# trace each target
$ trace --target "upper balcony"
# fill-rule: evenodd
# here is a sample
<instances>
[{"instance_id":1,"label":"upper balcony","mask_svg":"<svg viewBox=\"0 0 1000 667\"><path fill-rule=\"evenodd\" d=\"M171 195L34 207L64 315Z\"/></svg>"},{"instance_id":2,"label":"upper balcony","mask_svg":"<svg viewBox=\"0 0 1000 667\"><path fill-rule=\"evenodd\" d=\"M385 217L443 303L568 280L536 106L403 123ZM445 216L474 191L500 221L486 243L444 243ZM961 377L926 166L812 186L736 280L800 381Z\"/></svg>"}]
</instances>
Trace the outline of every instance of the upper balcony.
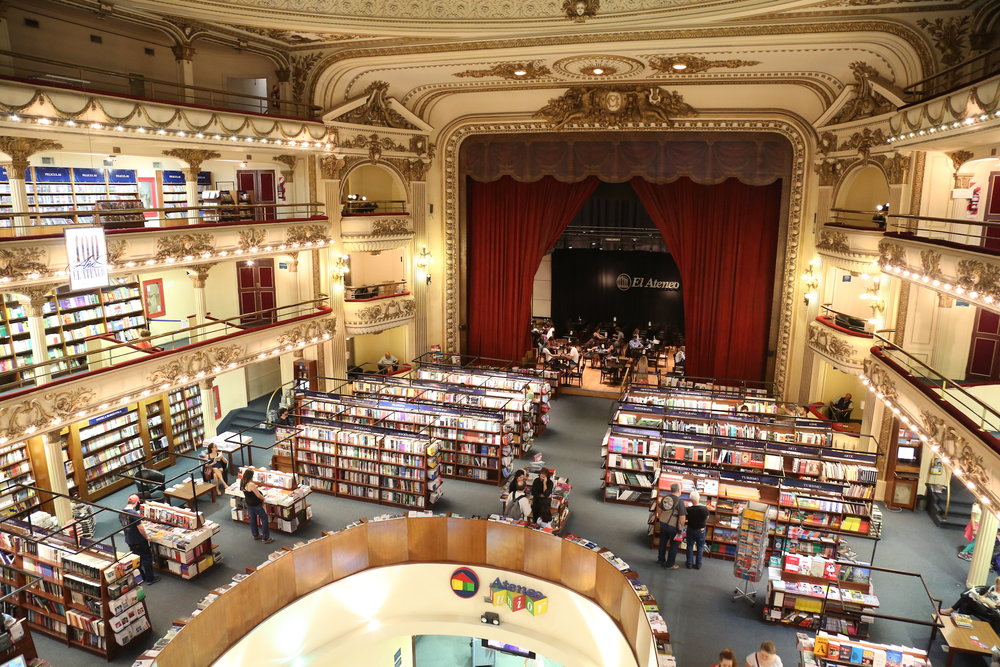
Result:
<instances>
[{"instance_id":1,"label":"upper balcony","mask_svg":"<svg viewBox=\"0 0 1000 667\"><path fill-rule=\"evenodd\" d=\"M404 281L369 285L345 287L344 314L344 325L347 335L359 335L378 332L405 324L415 318L416 304Z\"/></svg>"},{"instance_id":2,"label":"upper balcony","mask_svg":"<svg viewBox=\"0 0 1000 667\"><path fill-rule=\"evenodd\" d=\"M832 219L820 230L816 246L817 252L829 263L846 271L857 273L871 272L879 257L879 243L883 237L883 230L872 221L872 214L842 209L832 209Z\"/></svg>"},{"instance_id":3,"label":"upper balcony","mask_svg":"<svg viewBox=\"0 0 1000 667\"><path fill-rule=\"evenodd\" d=\"M344 249L347 253L358 252L375 252L403 247L414 238L413 224L405 201L375 201L356 199L343 202L341 213L341 232Z\"/></svg>"},{"instance_id":4,"label":"upper balcony","mask_svg":"<svg viewBox=\"0 0 1000 667\"><path fill-rule=\"evenodd\" d=\"M151 78L141 75L114 71L4 50L0 50L0 79L32 86L111 95L115 97L214 110L222 110L281 118L290 118L304 120L318 120L321 110L318 106L270 97L257 96L233 91L185 84Z\"/></svg>"},{"instance_id":5,"label":"upper balcony","mask_svg":"<svg viewBox=\"0 0 1000 667\"><path fill-rule=\"evenodd\" d=\"M249 327L242 324L248 314L225 320L217 320L159 335L141 338L122 343L109 336L94 336L84 341L86 351L36 364L21 366L1 377L0 394L0 444L9 440L57 429L69 422L87 419L155 392L188 385L269 358L321 343L333 335L336 323L324 298L258 312L262 325Z\"/></svg>"},{"instance_id":6,"label":"upper balcony","mask_svg":"<svg viewBox=\"0 0 1000 667\"><path fill-rule=\"evenodd\" d=\"M996 385L974 388L993 395L975 396L974 389L953 381L885 339L877 336L876 347L871 348L871 356L864 361L863 381L879 400L883 401L905 428L914 432L973 493L989 511L997 512L1000 508L1000 415L996 408Z\"/></svg>"},{"instance_id":7,"label":"upper balcony","mask_svg":"<svg viewBox=\"0 0 1000 667\"><path fill-rule=\"evenodd\" d=\"M809 323L808 338L808 346L819 356L839 370L849 374L858 375L862 373L864 361L872 344L873 335L866 331L866 320L835 311L827 306L822 306L824 313Z\"/></svg>"},{"instance_id":8,"label":"upper balcony","mask_svg":"<svg viewBox=\"0 0 1000 667\"><path fill-rule=\"evenodd\" d=\"M113 276L163 268L173 268L223 260L278 256L326 246L332 241L329 219L321 213L320 203L240 206L240 213L230 216L227 207L170 208L146 209L120 209L105 214L89 210L73 210L44 213L5 213L0 216L0 233L18 234L0 238L0 290L15 292L20 288L66 282L70 268L64 231L80 224L105 226L108 273ZM190 214L195 222L181 227L145 225L174 224L187 221L166 215ZM47 225L48 219L59 222Z\"/></svg>"}]
</instances>

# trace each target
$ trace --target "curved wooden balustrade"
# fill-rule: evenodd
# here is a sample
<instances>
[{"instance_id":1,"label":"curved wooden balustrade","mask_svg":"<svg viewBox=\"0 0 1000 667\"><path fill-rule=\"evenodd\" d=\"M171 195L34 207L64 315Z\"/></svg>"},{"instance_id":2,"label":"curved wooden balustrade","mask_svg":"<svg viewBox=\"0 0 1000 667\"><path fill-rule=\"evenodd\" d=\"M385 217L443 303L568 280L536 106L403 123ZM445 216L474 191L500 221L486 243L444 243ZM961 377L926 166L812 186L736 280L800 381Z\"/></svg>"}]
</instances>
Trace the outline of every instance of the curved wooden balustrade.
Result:
<instances>
[{"instance_id":1,"label":"curved wooden balustrade","mask_svg":"<svg viewBox=\"0 0 1000 667\"><path fill-rule=\"evenodd\" d=\"M325 536L288 552L228 591L183 627L155 659L159 667L210 665L263 621L296 600L331 583L369 569L411 563L449 563L497 568L524 573L565 587L593 601L618 625L639 666L656 665L652 632L641 602L626 576L596 552L552 534L499 522L441 516L397 519L367 523Z\"/></svg>"}]
</instances>

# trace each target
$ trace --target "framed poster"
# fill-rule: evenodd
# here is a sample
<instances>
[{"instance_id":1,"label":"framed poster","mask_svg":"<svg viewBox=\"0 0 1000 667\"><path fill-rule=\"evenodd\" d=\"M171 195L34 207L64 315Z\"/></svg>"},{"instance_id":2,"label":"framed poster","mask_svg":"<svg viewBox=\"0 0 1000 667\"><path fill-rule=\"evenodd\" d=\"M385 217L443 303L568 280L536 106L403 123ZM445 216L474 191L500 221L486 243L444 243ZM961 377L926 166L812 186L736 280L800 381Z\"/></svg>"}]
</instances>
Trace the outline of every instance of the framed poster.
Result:
<instances>
[{"instance_id":1,"label":"framed poster","mask_svg":"<svg viewBox=\"0 0 1000 667\"><path fill-rule=\"evenodd\" d=\"M163 280L160 278L142 282L142 296L147 318L161 317L166 314L163 288Z\"/></svg>"},{"instance_id":2,"label":"framed poster","mask_svg":"<svg viewBox=\"0 0 1000 667\"><path fill-rule=\"evenodd\" d=\"M213 409L214 419L222 419L222 412L221 399L218 385L213 384L212 389Z\"/></svg>"},{"instance_id":3,"label":"framed poster","mask_svg":"<svg viewBox=\"0 0 1000 667\"><path fill-rule=\"evenodd\" d=\"M109 281L105 235L103 226L75 226L64 229L64 238L69 268L70 290L81 290L107 286Z\"/></svg>"}]
</instances>

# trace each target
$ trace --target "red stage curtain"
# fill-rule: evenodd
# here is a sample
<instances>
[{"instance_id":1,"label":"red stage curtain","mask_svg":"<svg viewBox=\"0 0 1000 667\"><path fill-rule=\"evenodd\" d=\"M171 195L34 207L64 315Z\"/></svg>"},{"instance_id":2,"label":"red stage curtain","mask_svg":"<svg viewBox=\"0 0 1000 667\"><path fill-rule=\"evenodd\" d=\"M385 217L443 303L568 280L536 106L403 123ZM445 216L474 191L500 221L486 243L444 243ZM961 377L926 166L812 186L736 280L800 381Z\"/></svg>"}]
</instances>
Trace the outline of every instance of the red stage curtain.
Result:
<instances>
[{"instance_id":1,"label":"red stage curtain","mask_svg":"<svg viewBox=\"0 0 1000 667\"><path fill-rule=\"evenodd\" d=\"M713 185L700 185L687 178L664 184L652 184L638 177L629 181L664 238L681 274L685 316L686 371L689 376L750 380L763 380L765 376L781 199L781 181L762 186L751 186L732 179Z\"/></svg>"},{"instance_id":2,"label":"red stage curtain","mask_svg":"<svg viewBox=\"0 0 1000 667\"><path fill-rule=\"evenodd\" d=\"M508 176L489 183L470 181L468 191L468 288L467 292L468 354L507 360L519 360L531 346L529 329L534 276L544 255L597 187L599 180L593 176L577 183L562 183L549 176L534 182L518 182Z\"/></svg>"}]
</instances>

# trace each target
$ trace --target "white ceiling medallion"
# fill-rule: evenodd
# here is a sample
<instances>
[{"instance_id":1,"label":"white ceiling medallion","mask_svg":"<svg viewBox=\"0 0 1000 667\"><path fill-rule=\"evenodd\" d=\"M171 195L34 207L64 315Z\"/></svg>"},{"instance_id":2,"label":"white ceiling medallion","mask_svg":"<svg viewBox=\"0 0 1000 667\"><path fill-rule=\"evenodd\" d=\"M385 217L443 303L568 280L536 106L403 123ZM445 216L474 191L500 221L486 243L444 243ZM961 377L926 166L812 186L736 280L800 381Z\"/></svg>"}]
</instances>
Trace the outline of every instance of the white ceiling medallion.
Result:
<instances>
[{"instance_id":1,"label":"white ceiling medallion","mask_svg":"<svg viewBox=\"0 0 1000 667\"><path fill-rule=\"evenodd\" d=\"M605 55L572 56L556 61L552 66L553 72L558 76L574 79L591 81L604 79L615 80L630 78L639 74L645 69L644 63L636 59L621 56Z\"/></svg>"}]
</instances>

